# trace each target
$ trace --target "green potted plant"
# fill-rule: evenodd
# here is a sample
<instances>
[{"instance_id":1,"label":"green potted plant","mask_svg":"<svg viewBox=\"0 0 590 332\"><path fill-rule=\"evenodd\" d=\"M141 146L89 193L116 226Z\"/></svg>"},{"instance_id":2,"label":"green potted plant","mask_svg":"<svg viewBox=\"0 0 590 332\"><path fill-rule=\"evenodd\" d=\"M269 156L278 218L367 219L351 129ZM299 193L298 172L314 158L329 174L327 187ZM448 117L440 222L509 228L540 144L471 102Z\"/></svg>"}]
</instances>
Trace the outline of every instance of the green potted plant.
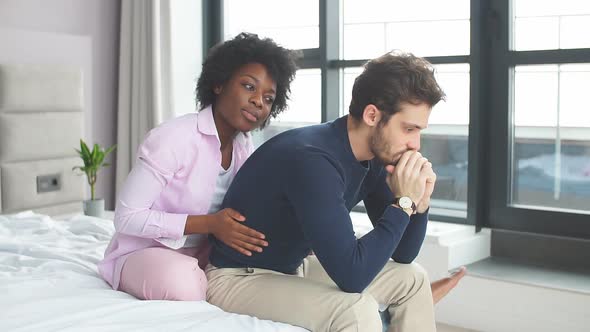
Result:
<instances>
[{"instance_id":1,"label":"green potted plant","mask_svg":"<svg viewBox=\"0 0 590 332\"><path fill-rule=\"evenodd\" d=\"M97 174L101 167L109 166L110 164L104 162L106 157L117 147L114 145L105 150L95 143L91 151L81 138L80 143L80 149L75 149L83 161L84 165L74 167L73 170L79 169L86 174L87 180L90 186L91 196L90 200L85 200L83 203L84 214L90 216L101 217L104 211L104 199L95 199L95 186L97 179Z\"/></svg>"}]
</instances>

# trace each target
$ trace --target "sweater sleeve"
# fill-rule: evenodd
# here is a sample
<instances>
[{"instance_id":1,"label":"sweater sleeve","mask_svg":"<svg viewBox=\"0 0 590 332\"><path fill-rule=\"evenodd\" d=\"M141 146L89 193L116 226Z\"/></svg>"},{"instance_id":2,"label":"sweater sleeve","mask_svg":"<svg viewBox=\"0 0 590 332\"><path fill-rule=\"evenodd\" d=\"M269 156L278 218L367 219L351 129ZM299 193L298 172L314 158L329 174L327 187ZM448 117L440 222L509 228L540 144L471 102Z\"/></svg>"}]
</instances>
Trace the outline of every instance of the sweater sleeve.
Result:
<instances>
[{"instance_id":1,"label":"sweater sleeve","mask_svg":"<svg viewBox=\"0 0 590 332\"><path fill-rule=\"evenodd\" d=\"M423 243L425 236L428 217L428 213L411 215L410 222L407 227L396 248L391 257L395 261L399 263L411 263L417 256ZM397 209L390 206L394 198L392 193L385 181L385 172L382 171L375 187L364 200L366 209L372 224L376 227L388 207Z\"/></svg>"},{"instance_id":2,"label":"sweater sleeve","mask_svg":"<svg viewBox=\"0 0 590 332\"><path fill-rule=\"evenodd\" d=\"M152 209L152 206L167 184L178 170L178 162L172 146L168 144L169 140L156 128L150 132L138 150L138 157L135 165L126 180L118 196L115 212L114 225L117 232L124 234L145 238L162 239L162 243L166 245L166 238L174 240L182 240L187 217L187 214L178 214Z\"/></svg>"},{"instance_id":3,"label":"sweater sleeve","mask_svg":"<svg viewBox=\"0 0 590 332\"><path fill-rule=\"evenodd\" d=\"M409 221L407 214L400 210L392 207L386 208L380 220L374 229L359 239L355 237L349 213L344 200L345 185L344 172L337 162L321 151L307 151L297 156L286 170L289 178L285 192L294 210L296 217L320 262L333 281L345 292L362 292L381 270L396 248Z\"/></svg>"}]
</instances>

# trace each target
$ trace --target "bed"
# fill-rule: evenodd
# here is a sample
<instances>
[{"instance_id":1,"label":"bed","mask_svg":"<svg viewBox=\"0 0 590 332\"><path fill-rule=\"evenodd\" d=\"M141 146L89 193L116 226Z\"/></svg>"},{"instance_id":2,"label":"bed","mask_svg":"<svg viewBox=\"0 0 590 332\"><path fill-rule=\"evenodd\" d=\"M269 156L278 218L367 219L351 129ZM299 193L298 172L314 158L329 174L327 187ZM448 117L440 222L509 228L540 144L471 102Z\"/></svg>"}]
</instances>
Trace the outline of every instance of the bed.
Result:
<instances>
[{"instance_id":1,"label":"bed","mask_svg":"<svg viewBox=\"0 0 590 332\"><path fill-rule=\"evenodd\" d=\"M141 301L127 294L113 290L98 274L96 264L101 259L115 229L111 220L84 216L80 213L83 200L88 197L88 189L83 177L74 173L71 168L82 163L74 149L79 143L79 139L90 137L87 113L91 104L88 94L92 71L90 57L91 41L86 37L4 30L0 29L0 41L8 51L0 53L0 295L0 331L168 331L187 330L210 331L307 331L301 328L247 316L227 313L205 302ZM35 48L40 45L52 45L42 52Z\"/></svg>"},{"instance_id":2,"label":"bed","mask_svg":"<svg viewBox=\"0 0 590 332\"><path fill-rule=\"evenodd\" d=\"M0 331L181 331L308 331L301 328L285 324L257 319L253 317L228 313L206 302L141 301L125 293L112 290L97 273L96 264L103 256L104 251L114 231L112 220L77 215L67 218L53 217L28 211L0 216L0 305Z\"/></svg>"}]
</instances>

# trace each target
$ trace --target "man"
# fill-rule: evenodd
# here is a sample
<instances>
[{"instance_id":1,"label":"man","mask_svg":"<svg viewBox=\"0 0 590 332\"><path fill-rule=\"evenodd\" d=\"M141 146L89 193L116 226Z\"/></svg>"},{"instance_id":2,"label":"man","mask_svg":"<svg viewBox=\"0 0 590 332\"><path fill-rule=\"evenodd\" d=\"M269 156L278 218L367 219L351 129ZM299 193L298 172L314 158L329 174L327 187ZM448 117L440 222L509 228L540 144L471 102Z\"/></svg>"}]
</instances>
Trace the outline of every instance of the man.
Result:
<instances>
[{"instance_id":1,"label":"man","mask_svg":"<svg viewBox=\"0 0 590 332\"><path fill-rule=\"evenodd\" d=\"M247 217L246 224L266 235L267 247L250 256L243 255L212 237L213 247L206 273L209 281L207 300L224 310L292 324L314 331L382 331L378 307L386 307L391 317L390 331L435 331L432 294L427 275L421 267L412 262L418 253L425 235L430 199L437 178L431 163L420 154L420 131L426 128L432 107L444 97L428 62L411 54L389 53L367 63L363 72L355 81L348 115L329 123L291 130L275 137L264 144L249 158L234 180L225 197L223 207L232 207ZM362 199L375 229L359 239L355 237L349 212ZM252 99L252 107L260 102Z\"/></svg>"}]
</instances>

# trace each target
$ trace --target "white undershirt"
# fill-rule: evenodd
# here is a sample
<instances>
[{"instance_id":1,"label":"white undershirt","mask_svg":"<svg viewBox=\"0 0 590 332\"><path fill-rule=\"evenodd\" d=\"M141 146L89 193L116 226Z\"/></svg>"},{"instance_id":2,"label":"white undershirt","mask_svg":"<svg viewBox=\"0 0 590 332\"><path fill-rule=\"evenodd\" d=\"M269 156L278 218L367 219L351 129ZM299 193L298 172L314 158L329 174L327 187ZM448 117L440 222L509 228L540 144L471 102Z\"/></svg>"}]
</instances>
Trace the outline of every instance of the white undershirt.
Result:
<instances>
[{"instance_id":1,"label":"white undershirt","mask_svg":"<svg viewBox=\"0 0 590 332\"><path fill-rule=\"evenodd\" d=\"M223 200L227 191L233 180L234 176L234 171L233 173L234 165L234 158L232 154L232 160L227 170L220 166L220 171L218 175L214 192L208 214L212 214L219 211Z\"/></svg>"},{"instance_id":2,"label":"white undershirt","mask_svg":"<svg viewBox=\"0 0 590 332\"><path fill-rule=\"evenodd\" d=\"M219 167L219 171L211 203L208 214L213 214L219 211L220 208L225 195L234 178L234 163L235 157L232 151L232 159L230 165L226 171L220 164ZM162 239L167 246L173 249L192 247L198 247L207 236L206 234L192 234L190 235L186 235L177 240L167 239Z\"/></svg>"}]
</instances>

